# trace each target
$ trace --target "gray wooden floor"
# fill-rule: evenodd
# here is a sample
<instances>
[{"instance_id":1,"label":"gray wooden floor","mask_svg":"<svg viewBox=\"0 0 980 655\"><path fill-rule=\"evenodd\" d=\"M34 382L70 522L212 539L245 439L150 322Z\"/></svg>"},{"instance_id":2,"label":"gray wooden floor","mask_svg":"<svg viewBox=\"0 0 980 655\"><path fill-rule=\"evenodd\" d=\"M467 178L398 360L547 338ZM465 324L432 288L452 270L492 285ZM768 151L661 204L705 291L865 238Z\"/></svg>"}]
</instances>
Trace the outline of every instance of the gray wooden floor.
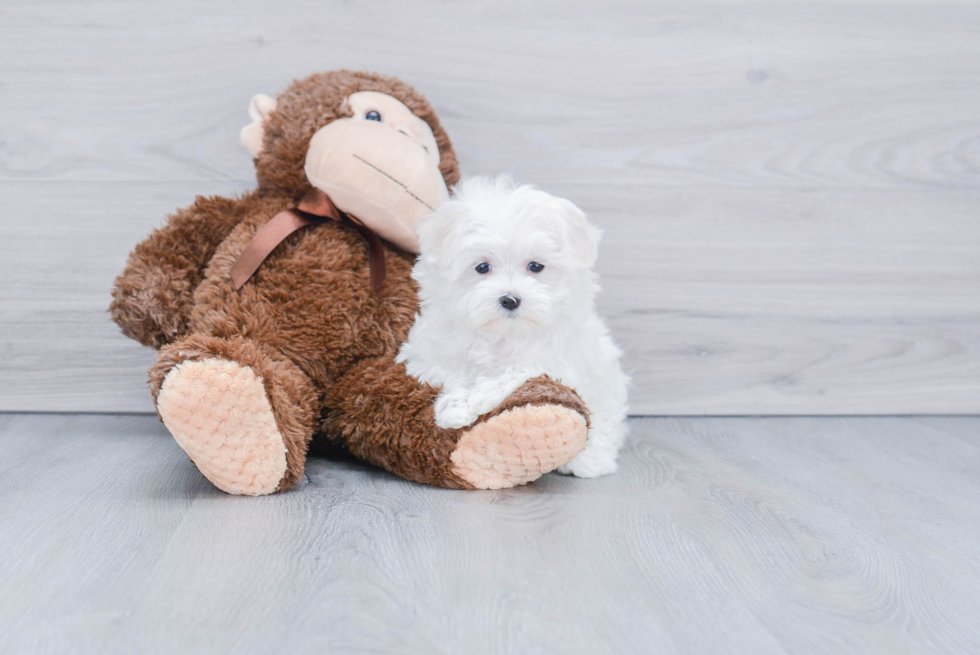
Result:
<instances>
[{"instance_id":1,"label":"gray wooden floor","mask_svg":"<svg viewBox=\"0 0 980 655\"><path fill-rule=\"evenodd\" d=\"M303 488L266 499L225 496L205 482L153 416L0 414L0 653L269 652L521 653L584 652L645 653L980 652L980 417L633 419L633 435L616 476L591 481L549 476L532 486L501 492L456 492L417 486L347 459L312 459Z\"/></svg>"}]
</instances>

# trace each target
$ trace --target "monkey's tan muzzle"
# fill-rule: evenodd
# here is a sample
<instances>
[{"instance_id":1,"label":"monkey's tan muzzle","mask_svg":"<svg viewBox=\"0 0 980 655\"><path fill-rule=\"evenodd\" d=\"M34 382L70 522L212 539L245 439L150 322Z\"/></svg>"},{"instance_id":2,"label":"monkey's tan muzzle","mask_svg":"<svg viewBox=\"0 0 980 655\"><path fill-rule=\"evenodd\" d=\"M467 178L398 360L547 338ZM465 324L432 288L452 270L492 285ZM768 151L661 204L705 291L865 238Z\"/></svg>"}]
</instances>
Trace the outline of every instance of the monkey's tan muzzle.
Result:
<instances>
[{"instance_id":1,"label":"monkey's tan muzzle","mask_svg":"<svg viewBox=\"0 0 980 655\"><path fill-rule=\"evenodd\" d=\"M320 129L312 138L306 158L305 171L309 182L328 196L338 209L355 217L379 235L406 250L417 254L420 247L414 226L419 219L428 214L448 199L448 191L438 166L439 154L433 138L430 146L416 135L391 125L371 120L340 119Z\"/></svg>"}]
</instances>

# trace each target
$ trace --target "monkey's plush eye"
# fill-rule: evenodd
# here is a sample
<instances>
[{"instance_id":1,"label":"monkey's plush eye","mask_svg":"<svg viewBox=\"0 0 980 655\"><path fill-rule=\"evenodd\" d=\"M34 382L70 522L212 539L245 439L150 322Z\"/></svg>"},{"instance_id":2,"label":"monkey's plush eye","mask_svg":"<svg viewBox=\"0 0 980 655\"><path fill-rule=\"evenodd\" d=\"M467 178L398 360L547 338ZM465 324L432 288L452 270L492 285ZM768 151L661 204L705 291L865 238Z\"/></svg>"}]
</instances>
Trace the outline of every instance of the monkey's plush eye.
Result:
<instances>
[{"instance_id":1,"label":"monkey's plush eye","mask_svg":"<svg viewBox=\"0 0 980 655\"><path fill-rule=\"evenodd\" d=\"M489 273L491 269L491 264L484 262L479 264L475 267L475 271L479 274L483 275Z\"/></svg>"},{"instance_id":2,"label":"monkey's plush eye","mask_svg":"<svg viewBox=\"0 0 980 655\"><path fill-rule=\"evenodd\" d=\"M528 270L533 273L538 273L542 271L545 267L545 266L537 262L531 261L528 265Z\"/></svg>"},{"instance_id":3,"label":"monkey's plush eye","mask_svg":"<svg viewBox=\"0 0 980 655\"><path fill-rule=\"evenodd\" d=\"M365 119L375 121L381 121L381 116L379 112L375 110L369 110L365 115Z\"/></svg>"}]
</instances>

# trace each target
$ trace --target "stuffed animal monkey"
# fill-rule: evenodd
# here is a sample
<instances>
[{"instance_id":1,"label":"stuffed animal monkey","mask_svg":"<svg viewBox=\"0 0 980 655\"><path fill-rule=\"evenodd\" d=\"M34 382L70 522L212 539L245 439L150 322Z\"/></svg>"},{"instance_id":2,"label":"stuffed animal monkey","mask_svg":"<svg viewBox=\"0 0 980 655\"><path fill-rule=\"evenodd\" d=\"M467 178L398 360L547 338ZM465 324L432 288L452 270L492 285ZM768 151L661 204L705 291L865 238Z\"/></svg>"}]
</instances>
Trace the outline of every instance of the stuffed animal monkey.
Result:
<instances>
[{"instance_id":1,"label":"stuffed animal monkey","mask_svg":"<svg viewBox=\"0 0 980 655\"><path fill-rule=\"evenodd\" d=\"M405 479L444 487L467 489L503 488L527 483L573 459L585 445L588 412L575 392L546 377L530 380L495 409L461 430L441 429L434 423L433 402L439 390L416 382L394 359L417 314L417 288L410 276L416 245L413 222L448 197L447 189L458 180L457 160L449 140L430 104L412 88L395 78L343 70L317 74L294 83L275 99L256 95L249 110L254 122L242 131L242 143L253 153L259 187L237 198L199 197L136 247L114 286L110 313L126 335L158 350L158 359L149 372L151 393L161 420L205 477L228 494L262 495L287 490L302 480L308 447L313 438L328 440Z\"/></svg>"}]
</instances>

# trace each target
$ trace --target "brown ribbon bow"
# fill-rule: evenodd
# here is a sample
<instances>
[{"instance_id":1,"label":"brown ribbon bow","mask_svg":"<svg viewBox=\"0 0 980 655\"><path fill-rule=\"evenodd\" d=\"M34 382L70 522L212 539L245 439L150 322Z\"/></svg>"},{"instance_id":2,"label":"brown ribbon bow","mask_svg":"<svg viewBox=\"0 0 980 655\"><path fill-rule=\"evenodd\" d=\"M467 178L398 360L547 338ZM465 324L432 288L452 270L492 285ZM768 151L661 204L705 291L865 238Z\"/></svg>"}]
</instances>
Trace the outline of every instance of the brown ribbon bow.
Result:
<instances>
[{"instance_id":1,"label":"brown ribbon bow","mask_svg":"<svg viewBox=\"0 0 980 655\"><path fill-rule=\"evenodd\" d=\"M386 275L386 266L384 250L379 237L369 228L354 217L339 210L324 192L314 189L305 196L296 207L279 212L268 223L258 230L231 268L230 277L236 289L240 289L254 274L275 248L291 234L301 228L318 222L322 219L330 219L340 222L349 222L368 242L370 253L370 278L372 290L377 290L381 285Z\"/></svg>"}]
</instances>

